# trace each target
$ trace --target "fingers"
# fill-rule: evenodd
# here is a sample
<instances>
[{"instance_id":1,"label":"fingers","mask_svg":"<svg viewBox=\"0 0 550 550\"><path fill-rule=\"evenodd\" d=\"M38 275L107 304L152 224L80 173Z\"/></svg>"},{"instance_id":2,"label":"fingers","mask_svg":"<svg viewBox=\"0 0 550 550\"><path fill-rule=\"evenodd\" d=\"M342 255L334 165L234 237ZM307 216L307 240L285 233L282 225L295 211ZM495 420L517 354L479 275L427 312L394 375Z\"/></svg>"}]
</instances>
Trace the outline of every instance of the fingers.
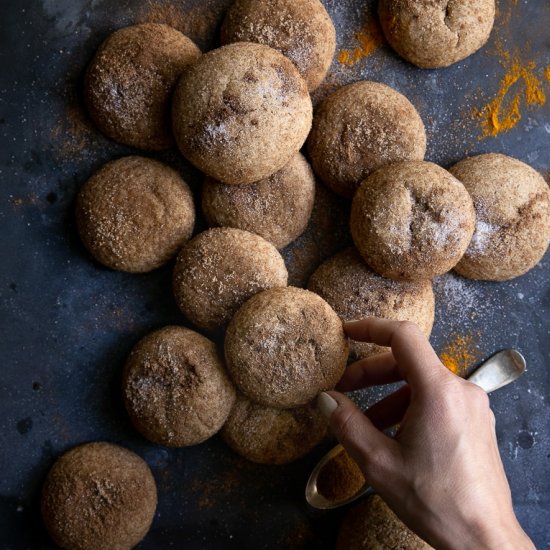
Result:
<instances>
[{"instance_id":1,"label":"fingers","mask_svg":"<svg viewBox=\"0 0 550 550\"><path fill-rule=\"evenodd\" d=\"M401 422L410 403L411 394L409 385L404 385L395 392L384 398L372 406L364 413L370 419L374 426L380 430L384 430L392 427Z\"/></svg>"},{"instance_id":2,"label":"fingers","mask_svg":"<svg viewBox=\"0 0 550 550\"><path fill-rule=\"evenodd\" d=\"M322 392L318 399L318 405L320 410L329 420L332 430L340 442L360 467L369 483L375 482L381 479L394 462L393 458L396 454L396 443L377 429L371 422L356 406L353 402L343 395L337 392Z\"/></svg>"},{"instance_id":3,"label":"fingers","mask_svg":"<svg viewBox=\"0 0 550 550\"><path fill-rule=\"evenodd\" d=\"M415 324L405 321L393 321L372 317L359 321L349 322L344 325L345 330L349 337L355 340L372 342L379 345L391 347L399 373L410 385L430 387L433 376L444 376L449 373L442 364L425 336Z\"/></svg>"},{"instance_id":4,"label":"fingers","mask_svg":"<svg viewBox=\"0 0 550 550\"><path fill-rule=\"evenodd\" d=\"M382 353L354 362L347 367L342 377L337 386L337 390L346 392L370 386L386 384L402 380L402 377L397 368L396 362L391 352Z\"/></svg>"}]
</instances>

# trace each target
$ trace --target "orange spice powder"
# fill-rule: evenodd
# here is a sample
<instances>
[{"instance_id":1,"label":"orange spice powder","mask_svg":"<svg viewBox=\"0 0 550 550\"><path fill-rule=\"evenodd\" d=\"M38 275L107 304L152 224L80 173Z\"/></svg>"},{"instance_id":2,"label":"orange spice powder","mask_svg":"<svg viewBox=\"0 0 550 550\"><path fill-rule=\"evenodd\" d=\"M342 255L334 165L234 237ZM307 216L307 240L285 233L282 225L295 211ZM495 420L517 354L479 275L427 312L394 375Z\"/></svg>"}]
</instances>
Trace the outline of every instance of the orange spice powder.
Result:
<instances>
[{"instance_id":1,"label":"orange spice powder","mask_svg":"<svg viewBox=\"0 0 550 550\"><path fill-rule=\"evenodd\" d=\"M473 366L480 358L480 353L476 343L476 339L474 334L468 334L464 335L456 334L452 339L443 349L440 355L440 361L452 372L460 376L466 375L469 368Z\"/></svg>"},{"instance_id":2,"label":"orange spice powder","mask_svg":"<svg viewBox=\"0 0 550 550\"><path fill-rule=\"evenodd\" d=\"M374 17L371 17L365 27L358 32L354 34L354 39L358 44L354 49L341 49L338 55L338 60L340 64L350 66L369 56L383 44L384 38L378 23Z\"/></svg>"},{"instance_id":3,"label":"orange spice powder","mask_svg":"<svg viewBox=\"0 0 550 550\"><path fill-rule=\"evenodd\" d=\"M546 101L546 95L543 89L541 80L534 74L535 65L533 61L523 65L515 60L502 79L496 96L477 113L482 120L483 137L495 136L516 126L521 119L521 105L530 106L543 105Z\"/></svg>"},{"instance_id":4,"label":"orange spice powder","mask_svg":"<svg viewBox=\"0 0 550 550\"><path fill-rule=\"evenodd\" d=\"M512 53L506 49L500 41L496 43L496 53L500 58L500 62L506 70L501 79L498 90L494 98L481 108L474 110L474 115L481 119L482 134L479 138L494 137L515 127L522 118L522 109L535 107L544 105L547 98L545 93L543 80L537 76L537 68L534 61L522 62L518 52ZM550 65L543 70L546 80L550 82Z\"/></svg>"}]
</instances>

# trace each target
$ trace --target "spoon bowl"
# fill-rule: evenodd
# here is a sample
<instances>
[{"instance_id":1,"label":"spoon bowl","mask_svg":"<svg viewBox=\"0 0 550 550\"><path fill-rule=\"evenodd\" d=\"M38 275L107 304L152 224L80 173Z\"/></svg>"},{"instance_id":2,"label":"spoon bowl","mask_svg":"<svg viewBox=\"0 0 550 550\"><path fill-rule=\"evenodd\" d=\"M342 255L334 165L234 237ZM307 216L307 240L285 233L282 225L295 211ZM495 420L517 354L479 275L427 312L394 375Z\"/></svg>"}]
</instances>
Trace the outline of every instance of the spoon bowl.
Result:
<instances>
[{"instance_id":1,"label":"spoon bowl","mask_svg":"<svg viewBox=\"0 0 550 550\"><path fill-rule=\"evenodd\" d=\"M359 498L365 494L373 490L365 483L361 489L350 497L339 500L332 500L325 498L318 490L317 481L320 471L325 467L326 463L335 457L340 453L345 451L343 446L338 444L325 454L315 467L310 476L306 485L306 501L312 506L317 509L322 510L334 509L347 504Z\"/></svg>"},{"instance_id":2,"label":"spoon bowl","mask_svg":"<svg viewBox=\"0 0 550 550\"><path fill-rule=\"evenodd\" d=\"M482 388L485 392L489 393L505 386L519 378L526 371L526 362L521 353L513 349L506 349L496 353L484 362L469 376L467 380ZM319 474L327 462L345 450L340 443L322 457L313 470L306 485L305 494L306 500L311 507L321 510L335 509L344 506L373 491L367 484L348 498L336 501L327 499L318 491L317 482Z\"/></svg>"}]
</instances>

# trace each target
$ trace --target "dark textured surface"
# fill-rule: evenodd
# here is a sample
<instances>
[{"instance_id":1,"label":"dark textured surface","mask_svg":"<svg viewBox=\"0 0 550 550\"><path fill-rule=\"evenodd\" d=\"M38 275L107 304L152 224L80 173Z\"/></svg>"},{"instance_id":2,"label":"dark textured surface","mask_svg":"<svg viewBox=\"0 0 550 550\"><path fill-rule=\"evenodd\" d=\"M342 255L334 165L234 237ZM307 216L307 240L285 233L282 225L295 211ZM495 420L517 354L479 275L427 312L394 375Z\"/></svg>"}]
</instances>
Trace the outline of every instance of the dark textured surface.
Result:
<instances>
[{"instance_id":1,"label":"dark textured surface","mask_svg":"<svg viewBox=\"0 0 550 550\"><path fill-rule=\"evenodd\" d=\"M2 250L0 268L0 429L0 548L51 548L37 511L40 486L54 459L66 449L88 440L110 440L135 450L150 463L159 486L159 507L152 529L140 548L182 547L191 548L331 548L342 512L318 515L307 510L302 496L307 474L324 449L286 468L254 465L235 456L217 437L198 447L171 451L146 442L133 430L123 409L119 388L122 363L134 343L146 333L167 323L184 323L170 294L170 266L148 275L131 275L105 270L90 259L77 239L73 219L73 201L79 186L105 161L133 151L108 141L80 121L77 92L85 66L102 40L114 29L159 13L174 14L166 4L72 0L2 0L0 7L0 137L0 230ZM519 519L540 549L550 546L550 406L550 296L549 283L550 257L548 253L538 266L521 279L499 284L470 282L450 275L436 281L436 324L431 341L440 350L457 334L475 337L479 359L503 347L518 347L527 358L528 372L520 381L490 397L497 419L498 438ZM428 159L447 166L467 154L497 150L526 161L545 175L550 167L550 101L541 107L522 108L522 119L515 128L494 138L481 139L480 123L471 113L494 97L506 65L502 50L514 52L525 62L535 61L535 71L550 98L550 85L543 72L550 64L548 33L550 6L546 0L501 0L492 39L484 50L447 70L422 71L400 60L385 46L350 68L335 62L327 84L318 91L319 96L338 84L364 78L382 81L405 93L418 109L428 129ZM178 19L203 50L213 45L226 0L212 2L172 1L191 16ZM362 0L332 0L325 2L338 27L338 48L355 47L353 35L369 17ZM200 177L175 151L156 156L179 168L196 191ZM378 396L375 392L357 396L363 406ZM522 81L514 85L522 92Z\"/></svg>"}]
</instances>

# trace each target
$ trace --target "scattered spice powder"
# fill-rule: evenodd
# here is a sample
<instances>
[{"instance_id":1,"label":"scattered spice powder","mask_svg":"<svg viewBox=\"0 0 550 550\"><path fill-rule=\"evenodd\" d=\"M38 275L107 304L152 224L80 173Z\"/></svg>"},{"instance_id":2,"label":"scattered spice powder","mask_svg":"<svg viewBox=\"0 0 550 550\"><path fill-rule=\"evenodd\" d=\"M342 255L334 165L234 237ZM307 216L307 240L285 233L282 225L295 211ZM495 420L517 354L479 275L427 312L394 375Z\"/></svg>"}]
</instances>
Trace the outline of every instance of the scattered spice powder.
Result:
<instances>
[{"instance_id":1,"label":"scattered spice powder","mask_svg":"<svg viewBox=\"0 0 550 550\"><path fill-rule=\"evenodd\" d=\"M323 467L319 473L317 481L317 489L319 493L329 501L341 501L351 497L359 491L365 483L365 479L361 471L355 462L344 449L328 461Z\"/></svg>"},{"instance_id":2,"label":"scattered spice powder","mask_svg":"<svg viewBox=\"0 0 550 550\"><path fill-rule=\"evenodd\" d=\"M522 104L526 107L543 106L546 101L546 95L543 88L543 83L536 73L537 68L534 61L521 62L519 54L512 55L497 43L497 52L506 71L501 80L499 88L495 97L483 107L474 111L475 115L481 119L482 129L481 138L498 135L515 127L521 119ZM550 65L544 69L545 78L550 81Z\"/></svg>"},{"instance_id":3,"label":"scattered spice powder","mask_svg":"<svg viewBox=\"0 0 550 550\"><path fill-rule=\"evenodd\" d=\"M192 491L199 492L199 497L197 502L199 509L210 509L219 504L220 499L231 493L239 485L240 481L239 473L236 471L228 471L223 473L223 477L206 481L203 479L195 479L191 484Z\"/></svg>"},{"instance_id":4,"label":"scattered spice powder","mask_svg":"<svg viewBox=\"0 0 550 550\"><path fill-rule=\"evenodd\" d=\"M476 335L472 334L455 335L449 344L446 345L440 354L440 361L452 372L460 376L466 375L468 370L479 360L480 356L479 350L476 343Z\"/></svg>"},{"instance_id":5,"label":"scattered spice powder","mask_svg":"<svg viewBox=\"0 0 550 550\"><path fill-rule=\"evenodd\" d=\"M213 34L214 30L223 14L224 6L217 2L202 2L198 5L187 9L180 3L172 0L148 0L137 13L135 18L137 23L162 23L173 27L194 40L202 43Z\"/></svg>"},{"instance_id":6,"label":"scattered spice powder","mask_svg":"<svg viewBox=\"0 0 550 550\"><path fill-rule=\"evenodd\" d=\"M65 111L54 128L50 131L50 138L55 147L54 150L57 156L64 159L73 161L77 160L91 150L98 147L102 140L102 136L96 131L91 122L87 118L81 107L75 103L68 105Z\"/></svg>"},{"instance_id":7,"label":"scattered spice powder","mask_svg":"<svg viewBox=\"0 0 550 550\"><path fill-rule=\"evenodd\" d=\"M339 63L349 66L353 65L359 61L369 56L383 44L384 40L383 34L379 25L375 17L370 17L367 25L353 36L355 40L359 45L353 49L343 49L339 51L338 58Z\"/></svg>"}]
</instances>

